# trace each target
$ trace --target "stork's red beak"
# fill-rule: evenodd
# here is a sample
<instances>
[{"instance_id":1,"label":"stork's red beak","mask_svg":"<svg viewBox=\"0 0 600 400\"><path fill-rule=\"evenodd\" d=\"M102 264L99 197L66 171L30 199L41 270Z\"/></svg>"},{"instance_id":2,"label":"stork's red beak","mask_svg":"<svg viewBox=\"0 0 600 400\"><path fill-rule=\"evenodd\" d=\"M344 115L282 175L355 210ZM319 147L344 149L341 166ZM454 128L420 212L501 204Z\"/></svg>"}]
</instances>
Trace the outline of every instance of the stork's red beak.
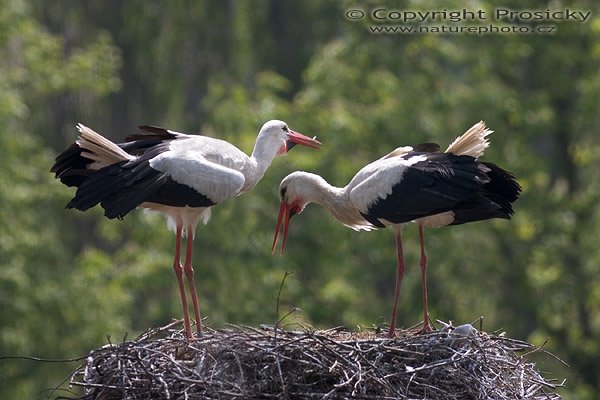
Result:
<instances>
[{"instance_id":1,"label":"stork's red beak","mask_svg":"<svg viewBox=\"0 0 600 400\"><path fill-rule=\"evenodd\" d=\"M281 247L280 254L283 254L284 249L289 226L289 221L293 215L292 208L291 204L287 204L286 202L282 201L280 205L274 237L272 248L272 253L274 252L282 223L283 221L283 234L282 243Z\"/></svg>"},{"instance_id":2,"label":"stork's red beak","mask_svg":"<svg viewBox=\"0 0 600 400\"><path fill-rule=\"evenodd\" d=\"M288 135L288 139L286 143L286 151L290 150L297 144L317 149L321 147L322 144L316 140L316 136L311 138L293 130L289 130Z\"/></svg>"}]
</instances>

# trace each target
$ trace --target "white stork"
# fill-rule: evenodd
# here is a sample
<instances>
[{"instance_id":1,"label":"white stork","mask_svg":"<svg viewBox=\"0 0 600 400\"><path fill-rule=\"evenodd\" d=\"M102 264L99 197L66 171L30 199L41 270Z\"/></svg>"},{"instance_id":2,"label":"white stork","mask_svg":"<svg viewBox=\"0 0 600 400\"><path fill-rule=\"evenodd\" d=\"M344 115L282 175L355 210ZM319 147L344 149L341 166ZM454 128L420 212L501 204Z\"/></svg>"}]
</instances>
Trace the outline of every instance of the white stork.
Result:
<instances>
[{"instance_id":1,"label":"white stork","mask_svg":"<svg viewBox=\"0 0 600 400\"><path fill-rule=\"evenodd\" d=\"M521 188L512 174L491 163L477 161L489 144L486 138L492 131L487 130L483 122L479 122L452 143L444 153L438 153L439 146L433 142L399 148L361 169L344 188L339 188L331 185L318 175L305 172L295 172L282 179L279 190L281 203L273 243L273 251L283 222L283 230L281 252L283 251L291 217L302 212L307 204L313 202L325 207L339 222L355 230L369 230L391 226L396 238L397 256L396 283L389 332L390 337L395 335L397 307L404 267L401 231L401 224L412 221L417 223L421 248L421 269L424 318L422 332L430 331L427 300L426 277L426 259L423 241L423 226L434 227L460 224L493 218L509 219L513 213L512 204L518 198Z\"/></svg>"},{"instance_id":2,"label":"white stork","mask_svg":"<svg viewBox=\"0 0 600 400\"><path fill-rule=\"evenodd\" d=\"M273 120L264 124L259 132L251 157L228 142L210 137L184 134L156 127L145 125L139 127L144 133L130 135L125 138L125 143L115 144L82 124L77 125L80 135L77 141L58 156L51 170L65 185L78 187L74 198L67 204L67 208L74 208L84 211L100 203L108 219L121 218L137 207L160 212L167 216L169 225L176 233L175 252L173 266L178 282L183 307L184 323L187 337L192 339L192 333L183 278L183 272L186 276L193 304L198 334L203 330L194 281L194 273L192 265L192 248L196 227L200 220L207 222L210 215L210 207L243 193L254 187L263 176L275 156L284 154L297 144L319 149L321 143L290 129L284 121ZM181 241L183 235L187 236L184 267L180 262Z\"/></svg>"}]
</instances>

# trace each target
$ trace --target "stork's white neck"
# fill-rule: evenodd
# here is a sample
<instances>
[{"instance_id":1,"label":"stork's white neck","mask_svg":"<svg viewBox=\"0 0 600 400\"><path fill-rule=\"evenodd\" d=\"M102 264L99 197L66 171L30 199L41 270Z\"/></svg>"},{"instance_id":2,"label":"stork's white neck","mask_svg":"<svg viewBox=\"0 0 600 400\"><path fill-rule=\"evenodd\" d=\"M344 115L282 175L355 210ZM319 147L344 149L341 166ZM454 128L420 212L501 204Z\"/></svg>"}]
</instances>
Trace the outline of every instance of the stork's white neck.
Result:
<instances>
[{"instance_id":1,"label":"stork's white neck","mask_svg":"<svg viewBox=\"0 0 600 400\"><path fill-rule=\"evenodd\" d=\"M275 146L270 146L258 136L255 146L248 162L241 172L245 175L246 181L242 191L248 190L255 186L262 178L275 157L279 154L280 149Z\"/></svg>"},{"instance_id":2,"label":"stork's white neck","mask_svg":"<svg viewBox=\"0 0 600 400\"><path fill-rule=\"evenodd\" d=\"M298 195L305 204L312 203L318 204L325 208L341 223L355 230L369 230L374 227L366 221L351 202L347 187L342 188L333 186L320 176L314 174L303 172L296 172L294 178L294 184Z\"/></svg>"}]
</instances>

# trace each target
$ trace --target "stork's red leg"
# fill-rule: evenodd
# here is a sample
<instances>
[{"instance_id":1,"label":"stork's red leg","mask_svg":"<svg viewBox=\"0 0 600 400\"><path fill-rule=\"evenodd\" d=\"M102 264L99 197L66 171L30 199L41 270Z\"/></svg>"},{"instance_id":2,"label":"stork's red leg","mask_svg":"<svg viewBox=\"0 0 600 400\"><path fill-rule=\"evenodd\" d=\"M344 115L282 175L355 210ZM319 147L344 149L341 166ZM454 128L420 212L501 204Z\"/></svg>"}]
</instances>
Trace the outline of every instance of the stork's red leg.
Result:
<instances>
[{"instance_id":1,"label":"stork's red leg","mask_svg":"<svg viewBox=\"0 0 600 400\"><path fill-rule=\"evenodd\" d=\"M186 333L186 337L191 340L192 334L190 322L188 312L188 307L184 283L183 278L183 270L182 266L180 262L180 257L182 234L182 225L178 224L176 228L176 235L175 252L173 266L178 282L182 304L183 310L184 325Z\"/></svg>"},{"instance_id":2,"label":"stork's red leg","mask_svg":"<svg viewBox=\"0 0 600 400\"><path fill-rule=\"evenodd\" d=\"M197 331L200 335L203 329L199 308L198 300L196 292L195 284L194 271L192 265L192 253L194 236L194 232L193 228L187 227L186 258L184 266L184 270L187 278L191 296L192 298L196 322Z\"/></svg>"},{"instance_id":3,"label":"stork's red leg","mask_svg":"<svg viewBox=\"0 0 600 400\"><path fill-rule=\"evenodd\" d=\"M405 267L403 253L402 241L401 232L401 225L392 225L395 234L396 240L397 260L396 275L396 279L394 295L394 300L390 322L389 333L389 337L394 337L396 328L397 307L399 301L400 289Z\"/></svg>"},{"instance_id":4,"label":"stork's red leg","mask_svg":"<svg viewBox=\"0 0 600 400\"><path fill-rule=\"evenodd\" d=\"M424 316L423 327L419 333L423 333L430 332L431 328L429 322L428 308L427 291L427 283L426 276L427 260L424 249L424 243L423 228L422 224L418 224L418 230L420 243L421 253L420 263L421 271L422 288L423 304Z\"/></svg>"}]
</instances>

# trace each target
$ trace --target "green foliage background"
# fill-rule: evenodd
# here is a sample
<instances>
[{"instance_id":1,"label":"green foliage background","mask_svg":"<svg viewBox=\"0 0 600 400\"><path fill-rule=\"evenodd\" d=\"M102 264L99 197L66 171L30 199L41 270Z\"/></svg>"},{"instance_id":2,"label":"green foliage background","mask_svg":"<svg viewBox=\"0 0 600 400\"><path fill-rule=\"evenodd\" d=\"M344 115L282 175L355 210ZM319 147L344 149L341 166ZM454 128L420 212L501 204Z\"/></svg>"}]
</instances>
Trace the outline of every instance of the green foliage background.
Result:
<instances>
[{"instance_id":1,"label":"green foliage background","mask_svg":"<svg viewBox=\"0 0 600 400\"><path fill-rule=\"evenodd\" d=\"M286 159L278 159L254 191L216 208L208 227L199 227L194 258L201 305L210 325L272 323L293 307L302 309L285 320L324 328L342 324L358 330L386 324L393 285L394 255L392 234L385 230L361 234L338 225L325 211L313 205L293 221L285 256L271 256L270 248L278 204L277 185L288 172L300 169L316 172L342 187L360 167L398 146L433 140L444 146L481 118L495 131L486 158L516 173L524 189L512 221L492 221L426 232L429 262L430 309L433 317L465 324L484 316L484 328L541 345L548 338L546 348L566 361L568 366L544 357L538 367L557 379L566 378L565 399L594 399L600 397L600 215L598 208L600 193L600 6L592 1L446 2L443 8L485 10L491 15L495 8L593 11L588 22L562 21L516 22L524 25L555 24L554 34L372 34L373 20L350 21L343 14L358 5L348 1L284 1L64 0L58 1L0 0L0 356L32 356L57 359L77 357L107 342L131 338L150 327L166 324L181 313L171 262L174 238L160 216L134 212L121 221L105 220L100 209L82 213L62 209L74 191L56 182L48 171L55 155L76 138L75 124L80 121L117 141L143 122L223 138L250 152L261 123L274 118L286 120L294 130L317 136L326 145L319 152L296 148ZM45 398L77 366L0 358L0 393L6 398ZM419 322L421 308L416 228L405 227L408 272L404 282L399 320L405 327ZM440 10L436 2L414 0L394 3L365 1L358 9ZM275 315L278 288L286 271L295 271L284 283L279 316ZM479 24L468 20L457 25Z\"/></svg>"}]
</instances>

